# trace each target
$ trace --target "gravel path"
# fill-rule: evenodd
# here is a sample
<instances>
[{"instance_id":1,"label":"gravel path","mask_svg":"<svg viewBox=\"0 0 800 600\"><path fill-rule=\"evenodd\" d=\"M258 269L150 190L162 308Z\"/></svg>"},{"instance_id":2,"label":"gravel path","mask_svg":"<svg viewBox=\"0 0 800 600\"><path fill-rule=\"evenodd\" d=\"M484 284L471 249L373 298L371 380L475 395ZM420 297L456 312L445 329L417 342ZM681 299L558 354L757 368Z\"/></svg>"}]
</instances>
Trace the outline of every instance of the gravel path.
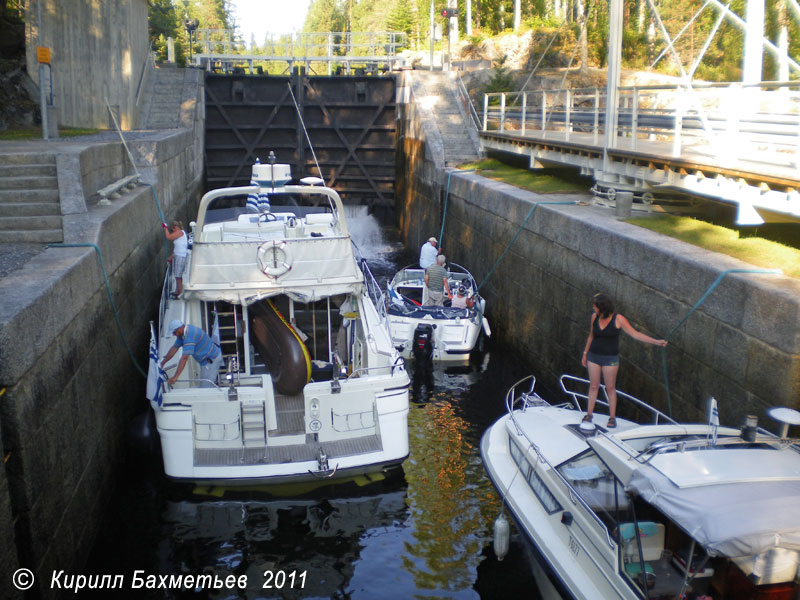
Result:
<instances>
[{"instance_id":1,"label":"gravel path","mask_svg":"<svg viewBox=\"0 0 800 600\"><path fill-rule=\"evenodd\" d=\"M0 243L0 279L4 278L12 272L22 267L31 259L40 253L46 248L46 244L38 243Z\"/></svg>"}]
</instances>

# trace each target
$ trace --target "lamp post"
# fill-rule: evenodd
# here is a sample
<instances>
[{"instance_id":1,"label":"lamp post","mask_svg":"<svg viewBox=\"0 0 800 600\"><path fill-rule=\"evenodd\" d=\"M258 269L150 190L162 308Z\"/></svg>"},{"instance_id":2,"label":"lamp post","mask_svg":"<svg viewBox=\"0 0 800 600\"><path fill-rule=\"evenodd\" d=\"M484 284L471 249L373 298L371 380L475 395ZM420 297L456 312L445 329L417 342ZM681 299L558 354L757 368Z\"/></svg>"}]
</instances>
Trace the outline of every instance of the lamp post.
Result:
<instances>
[{"instance_id":1,"label":"lamp post","mask_svg":"<svg viewBox=\"0 0 800 600\"><path fill-rule=\"evenodd\" d=\"M197 29L199 25L199 20L190 18L186 14L184 21L184 25L188 35L189 41L190 63L192 62L192 44L193 32Z\"/></svg>"}]
</instances>

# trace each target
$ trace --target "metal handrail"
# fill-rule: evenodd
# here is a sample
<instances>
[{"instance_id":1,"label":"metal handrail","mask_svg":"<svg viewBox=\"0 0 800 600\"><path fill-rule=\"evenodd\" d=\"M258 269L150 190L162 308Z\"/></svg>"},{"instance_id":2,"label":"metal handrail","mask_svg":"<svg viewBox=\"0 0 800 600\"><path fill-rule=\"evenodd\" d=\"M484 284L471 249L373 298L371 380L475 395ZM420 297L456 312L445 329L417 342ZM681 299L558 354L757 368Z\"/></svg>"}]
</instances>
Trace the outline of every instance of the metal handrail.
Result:
<instances>
[{"instance_id":1,"label":"metal handrail","mask_svg":"<svg viewBox=\"0 0 800 600\"><path fill-rule=\"evenodd\" d=\"M456 87L459 99L466 110L470 123L476 132L481 130L481 122L471 98L462 80L460 73L458 73L456 79Z\"/></svg>"},{"instance_id":2,"label":"metal handrail","mask_svg":"<svg viewBox=\"0 0 800 600\"><path fill-rule=\"evenodd\" d=\"M396 56L399 49L408 45L407 33L398 31L366 31L364 32L300 32L291 34L266 34L263 39L265 43L258 45L265 50L256 56L263 58L292 56L300 58L314 56L321 52L324 55L358 56L360 50L369 49L372 55L381 56ZM212 29L198 29L196 33L198 43L202 45L203 51L200 55L219 54L233 54L242 51L246 44L235 36L234 30ZM245 52L241 56L251 56ZM217 36L221 39L211 39Z\"/></svg>"},{"instance_id":3,"label":"metal handrail","mask_svg":"<svg viewBox=\"0 0 800 600\"><path fill-rule=\"evenodd\" d=\"M155 70L155 53L153 50L151 42L141 71L136 93L136 99L135 103L137 107L140 102L142 92L145 86L146 75Z\"/></svg>"},{"instance_id":4,"label":"metal handrail","mask_svg":"<svg viewBox=\"0 0 800 600\"><path fill-rule=\"evenodd\" d=\"M659 424L662 420L672 424L678 424L678 422L659 410L639 399L624 392L617 390L616 392L618 399L623 399L652 414L653 418L653 424ZM559 378L559 384L564 393L571 397L574 407L579 411L583 410L580 403L579 398L588 401L588 394L584 394L573 390L568 389L565 382L569 381L584 384L588 387L590 384L589 380L565 374ZM598 393L597 402L608 407L608 397L605 384L601 384L600 387L604 400L601 400Z\"/></svg>"},{"instance_id":5,"label":"metal handrail","mask_svg":"<svg viewBox=\"0 0 800 600\"><path fill-rule=\"evenodd\" d=\"M616 126L620 136L630 139L634 150L639 139L655 136L669 136L672 140L672 155L679 157L683 143L712 144L718 154L729 156L737 145L721 143L730 138L747 141L762 148L770 160L800 168L800 82L762 82L757 84L724 83L629 86L619 87L618 116ZM569 132L579 130L593 133L595 144L606 128L606 90L602 88L576 88L521 92L499 92L484 94L484 112L480 131L513 129L525 135L527 124L531 122L544 131ZM521 104L510 100L522 97Z\"/></svg>"},{"instance_id":6,"label":"metal handrail","mask_svg":"<svg viewBox=\"0 0 800 600\"><path fill-rule=\"evenodd\" d=\"M397 366L395 363L390 365L384 365L369 367L361 367L354 369L351 373L347 375L346 380L350 380L352 378L357 378L359 375L367 373L371 371L385 369L389 370L389 375L393 375L394 370Z\"/></svg>"}]
</instances>

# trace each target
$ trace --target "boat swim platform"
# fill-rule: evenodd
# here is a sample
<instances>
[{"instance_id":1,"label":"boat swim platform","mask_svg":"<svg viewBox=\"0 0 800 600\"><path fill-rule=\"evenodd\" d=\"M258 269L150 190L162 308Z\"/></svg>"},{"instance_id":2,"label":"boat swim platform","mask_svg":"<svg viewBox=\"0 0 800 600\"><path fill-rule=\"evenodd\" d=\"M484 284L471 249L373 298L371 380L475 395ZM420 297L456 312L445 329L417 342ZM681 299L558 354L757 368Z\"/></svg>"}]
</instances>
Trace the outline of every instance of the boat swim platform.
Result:
<instances>
[{"instance_id":1,"label":"boat swim platform","mask_svg":"<svg viewBox=\"0 0 800 600\"><path fill-rule=\"evenodd\" d=\"M284 464L297 462L316 461L318 457L317 452L318 447L324 450L329 460L349 456L378 452L382 450L382 444L379 435L371 435L327 442L313 443L313 435L306 434L306 443L281 446L264 446L233 448L194 448L194 465L198 467L219 466L244 466L268 464Z\"/></svg>"},{"instance_id":2,"label":"boat swim platform","mask_svg":"<svg viewBox=\"0 0 800 600\"><path fill-rule=\"evenodd\" d=\"M532 169L556 165L578 168L582 174L594 177L600 186L615 189L687 194L736 205L739 211L739 224L759 224L763 222L800 222L800 168L793 163L793 156L754 152L746 158L739 156L729 158L716 153L708 144L683 145L678 156L673 156L673 141L646 140L620 136L615 141L615 146L608 149L608 168L604 168L604 141L602 135L569 131L535 130L527 129L524 134L520 130L502 131L485 130L479 132L482 143L488 149L529 157L529 164Z\"/></svg>"},{"instance_id":3,"label":"boat swim platform","mask_svg":"<svg viewBox=\"0 0 800 600\"><path fill-rule=\"evenodd\" d=\"M268 431L269 435L293 435L305 433L305 421L304 396L301 394L290 396L275 393L275 400L277 423L277 428Z\"/></svg>"}]
</instances>

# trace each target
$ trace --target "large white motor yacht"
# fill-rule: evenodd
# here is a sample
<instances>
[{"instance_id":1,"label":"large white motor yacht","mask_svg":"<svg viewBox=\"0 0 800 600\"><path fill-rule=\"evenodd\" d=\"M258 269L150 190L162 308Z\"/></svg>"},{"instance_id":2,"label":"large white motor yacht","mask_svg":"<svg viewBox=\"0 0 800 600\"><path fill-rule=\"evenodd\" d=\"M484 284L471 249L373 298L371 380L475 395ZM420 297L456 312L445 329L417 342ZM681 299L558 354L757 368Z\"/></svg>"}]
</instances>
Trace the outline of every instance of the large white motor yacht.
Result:
<instances>
[{"instance_id":1,"label":"large white motor yacht","mask_svg":"<svg viewBox=\"0 0 800 600\"><path fill-rule=\"evenodd\" d=\"M180 298L171 298L169 271L161 300L158 331L151 345L151 375L148 390L161 441L165 473L174 479L222 485L281 483L362 475L400 464L408 456L409 377L390 337L383 294L362 259L357 258L338 193L313 177L292 185L289 165L257 164L253 166L251 185L213 190L201 199ZM190 358L174 385L168 383L182 354L180 349L159 374L158 366L177 340L169 324L179 321L203 329L220 347L224 360L221 370L209 379L200 378L200 365Z\"/></svg>"}]
</instances>

